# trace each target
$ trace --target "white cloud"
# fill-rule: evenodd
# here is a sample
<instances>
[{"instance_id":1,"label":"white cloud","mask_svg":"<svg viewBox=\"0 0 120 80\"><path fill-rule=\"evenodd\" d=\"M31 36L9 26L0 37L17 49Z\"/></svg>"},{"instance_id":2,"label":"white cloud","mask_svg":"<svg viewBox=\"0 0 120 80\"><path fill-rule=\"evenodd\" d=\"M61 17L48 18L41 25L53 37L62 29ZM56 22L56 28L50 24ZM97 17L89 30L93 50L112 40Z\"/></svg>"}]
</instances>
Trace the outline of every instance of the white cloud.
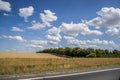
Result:
<instances>
[{"instance_id":1,"label":"white cloud","mask_svg":"<svg viewBox=\"0 0 120 80\"><path fill-rule=\"evenodd\" d=\"M33 48L43 48L43 46L30 44L29 46L28 44L28 47Z\"/></svg>"},{"instance_id":2,"label":"white cloud","mask_svg":"<svg viewBox=\"0 0 120 80\"><path fill-rule=\"evenodd\" d=\"M47 39L50 40L57 42L61 41L60 40L60 38L56 36L47 35Z\"/></svg>"},{"instance_id":3,"label":"white cloud","mask_svg":"<svg viewBox=\"0 0 120 80\"><path fill-rule=\"evenodd\" d=\"M61 40L61 37L57 36L48 35L46 36L49 44L57 45Z\"/></svg>"},{"instance_id":4,"label":"white cloud","mask_svg":"<svg viewBox=\"0 0 120 80\"><path fill-rule=\"evenodd\" d=\"M60 40L62 38L60 34L61 30L59 28L53 27L46 32L50 35L52 35L58 37Z\"/></svg>"},{"instance_id":5,"label":"white cloud","mask_svg":"<svg viewBox=\"0 0 120 80\"><path fill-rule=\"evenodd\" d=\"M60 42L62 38L60 34L61 30L59 28L53 27L47 31L48 35L46 36L48 40L48 43L56 45Z\"/></svg>"},{"instance_id":6,"label":"white cloud","mask_svg":"<svg viewBox=\"0 0 120 80\"><path fill-rule=\"evenodd\" d=\"M11 31L21 32L25 31L17 27L12 27Z\"/></svg>"},{"instance_id":7,"label":"white cloud","mask_svg":"<svg viewBox=\"0 0 120 80\"><path fill-rule=\"evenodd\" d=\"M25 42L27 40L25 40L20 36L8 36L5 35L1 37L4 38L11 40L15 40L21 42Z\"/></svg>"},{"instance_id":8,"label":"white cloud","mask_svg":"<svg viewBox=\"0 0 120 80\"><path fill-rule=\"evenodd\" d=\"M11 11L11 4L8 2L0 0L0 10L6 11L9 12Z\"/></svg>"},{"instance_id":9,"label":"white cloud","mask_svg":"<svg viewBox=\"0 0 120 80\"><path fill-rule=\"evenodd\" d=\"M108 35L113 36L120 38L120 28L109 28L106 32Z\"/></svg>"},{"instance_id":10,"label":"white cloud","mask_svg":"<svg viewBox=\"0 0 120 80\"><path fill-rule=\"evenodd\" d=\"M50 34L56 35L60 33L61 31L59 28L53 27L47 31L49 35Z\"/></svg>"},{"instance_id":11,"label":"white cloud","mask_svg":"<svg viewBox=\"0 0 120 80\"><path fill-rule=\"evenodd\" d=\"M59 40L54 39L54 40L53 42L51 38L50 40L33 40L27 41L27 42L26 46L25 44L26 48L31 48L29 49L37 51L49 48L55 48L61 46L57 44L59 43L57 41ZM51 44L52 44L52 45L51 46Z\"/></svg>"},{"instance_id":12,"label":"white cloud","mask_svg":"<svg viewBox=\"0 0 120 80\"><path fill-rule=\"evenodd\" d=\"M38 22L37 23L34 19L32 22L32 26L28 27L27 28L27 29L38 30L43 28L52 26L51 23L52 22L57 20L57 16L55 16L55 13L54 13L49 10L44 10L44 13L40 13L40 17L42 21L42 23Z\"/></svg>"},{"instance_id":13,"label":"white cloud","mask_svg":"<svg viewBox=\"0 0 120 80\"><path fill-rule=\"evenodd\" d=\"M90 48L88 47L96 48L109 49L114 49L120 47L118 45L113 42L115 41L110 41L97 39L89 40L79 40L73 37L68 36L64 36L64 38L67 42L68 44L73 46L76 47L74 46L85 48Z\"/></svg>"},{"instance_id":14,"label":"white cloud","mask_svg":"<svg viewBox=\"0 0 120 80\"><path fill-rule=\"evenodd\" d=\"M79 33L83 35L102 35L103 33L97 30L90 30L86 24L82 23L77 23L79 24L72 23L68 24L66 23L62 23L62 25L60 27L61 31L66 34L72 35L73 36L77 36Z\"/></svg>"},{"instance_id":15,"label":"white cloud","mask_svg":"<svg viewBox=\"0 0 120 80\"><path fill-rule=\"evenodd\" d=\"M86 42L81 41L73 37L69 36L64 36L64 38L67 42L68 44L76 46L86 45Z\"/></svg>"},{"instance_id":16,"label":"white cloud","mask_svg":"<svg viewBox=\"0 0 120 80\"><path fill-rule=\"evenodd\" d=\"M27 48L35 49L36 50L40 50L44 49L48 47L48 42L45 40L32 40L28 41L28 43L26 45Z\"/></svg>"},{"instance_id":17,"label":"white cloud","mask_svg":"<svg viewBox=\"0 0 120 80\"><path fill-rule=\"evenodd\" d=\"M5 13L2 14L5 16L11 16L9 14Z\"/></svg>"},{"instance_id":18,"label":"white cloud","mask_svg":"<svg viewBox=\"0 0 120 80\"><path fill-rule=\"evenodd\" d=\"M97 12L98 16L99 17L93 18L93 19L88 21L87 24L91 26L100 27L120 27L120 8L116 8L112 7L108 8L110 7L105 7L103 8L99 11Z\"/></svg>"},{"instance_id":19,"label":"white cloud","mask_svg":"<svg viewBox=\"0 0 120 80\"><path fill-rule=\"evenodd\" d=\"M44 13L40 13L40 17L43 23L47 26L51 26L51 22L56 21L57 20L57 16L55 16L55 13L49 10L44 10Z\"/></svg>"},{"instance_id":20,"label":"white cloud","mask_svg":"<svg viewBox=\"0 0 120 80\"><path fill-rule=\"evenodd\" d=\"M34 11L34 8L31 6L24 8L20 8L19 10L19 14L18 12L19 16L24 17L24 21L27 22L28 22L28 17L33 15Z\"/></svg>"},{"instance_id":21,"label":"white cloud","mask_svg":"<svg viewBox=\"0 0 120 80\"><path fill-rule=\"evenodd\" d=\"M35 45L39 45L44 46L42 45L47 45L47 41L45 40L32 40L29 42Z\"/></svg>"},{"instance_id":22,"label":"white cloud","mask_svg":"<svg viewBox=\"0 0 120 80\"><path fill-rule=\"evenodd\" d=\"M64 36L64 39L68 40L67 41L71 40L75 40L75 38L71 36Z\"/></svg>"},{"instance_id":23,"label":"white cloud","mask_svg":"<svg viewBox=\"0 0 120 80\"><path fill-rule=\"evenodd\" d=\"M37 22L39 23L35 22L31 24L33 25L29 27L27 27L27 29L38 30L44 28L46 26L44 24Z\"/></svg>"}]
</instances>

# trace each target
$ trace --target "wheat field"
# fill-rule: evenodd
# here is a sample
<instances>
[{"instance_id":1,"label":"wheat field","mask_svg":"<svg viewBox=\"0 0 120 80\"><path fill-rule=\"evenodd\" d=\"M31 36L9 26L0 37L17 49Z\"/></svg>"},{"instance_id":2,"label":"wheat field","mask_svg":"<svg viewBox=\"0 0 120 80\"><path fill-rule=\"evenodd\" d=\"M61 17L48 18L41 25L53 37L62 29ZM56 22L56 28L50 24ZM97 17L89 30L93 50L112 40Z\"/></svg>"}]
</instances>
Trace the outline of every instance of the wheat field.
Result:
<instances>
[{"instance_id":1,"label":"wheat field","mask_svg":"<svg viewBox=\"0 0 120 80\"><path fill-rule=\"evenodd\" d=\"M53 55L45 53L41 53L37 54L37 53L23 52L0 52L0 58L60 58L60 57Z\"/></svg>"},{"instance_id":2,"label":"wheat field","mask_svg":"<svg viewBox=\"0 0 120 80\"><path fill-rule=\"evenodd\" d=\"M102 68L107 67L120 67L120 58L63 58L59 57L49 54L43 54L45 53L40 54L28 53L5 53L1 52L0 55L1 56L0 61L0 75L16 75L33 74L43 73L54 72L61 72L74 71L94 69ZM4 53L4 57L3 56ZM5 55L6 54L6 57Z\"/></svg>"}]
</instances>

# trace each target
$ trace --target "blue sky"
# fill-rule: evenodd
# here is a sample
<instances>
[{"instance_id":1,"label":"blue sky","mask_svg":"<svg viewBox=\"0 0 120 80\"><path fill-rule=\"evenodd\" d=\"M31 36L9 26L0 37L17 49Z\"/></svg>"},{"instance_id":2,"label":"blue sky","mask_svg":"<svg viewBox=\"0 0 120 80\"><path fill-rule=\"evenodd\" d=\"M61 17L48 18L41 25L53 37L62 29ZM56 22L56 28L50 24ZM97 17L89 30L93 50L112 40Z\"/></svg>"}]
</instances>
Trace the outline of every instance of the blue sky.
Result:
<instances>
[{"instance_id":1,"label":"blue sky","mask_svg":"<svg viewBox=\"0 0 120 80\"><path fill-rule=\"evenodd\" d=\"M0 47L0 51L11 51L32 52L48 48L61 47L72 47L91 48L98 48L107 49L111 50L116 49L120 50L120 0L18 0L0 0Z\"/></svg>"}]
</instances>

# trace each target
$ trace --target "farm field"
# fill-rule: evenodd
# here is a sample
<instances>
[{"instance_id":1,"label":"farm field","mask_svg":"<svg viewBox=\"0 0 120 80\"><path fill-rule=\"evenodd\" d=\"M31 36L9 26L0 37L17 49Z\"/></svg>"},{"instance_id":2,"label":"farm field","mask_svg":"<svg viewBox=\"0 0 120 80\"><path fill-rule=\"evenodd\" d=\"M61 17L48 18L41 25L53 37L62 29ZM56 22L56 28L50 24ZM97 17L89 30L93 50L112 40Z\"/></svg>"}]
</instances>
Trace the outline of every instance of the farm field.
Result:
<instances>
[{"instance_id":1,"label":"farm field","mask_svg":"<svg viewBox=\"0 0 120 80\"><path fill-rule=\"evenodd\" d=\"M60 57L53 55L45 53L38 54L34 53L30 52L32 53L28 52L0 52L0 58L60 58Z\"/></svg>"},{"instance_id":2,"label":"farm field","mask_svg":"<svg viewBox=\"0 0 120 80\"><path fill-rule=\"evenodd\" d=\"M2 53L0 53L1 58L0 59L0 75L15 75L32 74L44 73L53 72L58 72L75 71L81 70L96 69L106 67L113 67L118 66L116 67L120 66L120 58L62 58L52 55L43 53L41 54L33 54L38 56L34 57L36 56L28 57L33 53L3 53L7 55L6 56L6 58L4 54L4 59ZM20 54L27 54L29 55L20 56ZM7 54L10 54L13 56L9 57L11 56L8 57ZM17 54L19 54L19 57L16 57ZM39 56L41 57L38 57Z\"/></svg>"}]
</instances>

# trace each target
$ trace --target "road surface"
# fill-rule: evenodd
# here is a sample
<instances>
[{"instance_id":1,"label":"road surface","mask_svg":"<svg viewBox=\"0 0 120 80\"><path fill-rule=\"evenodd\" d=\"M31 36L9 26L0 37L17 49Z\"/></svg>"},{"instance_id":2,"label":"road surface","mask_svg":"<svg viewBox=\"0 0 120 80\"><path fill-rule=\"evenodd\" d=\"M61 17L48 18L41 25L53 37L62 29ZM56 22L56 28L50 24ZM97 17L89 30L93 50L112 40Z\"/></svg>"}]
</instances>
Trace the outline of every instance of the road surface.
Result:
<instances>
[{"instance_id":1,"label":"road surface","mask_svg":"<svg viewBox=\"0 0 120 80\"><path fill-rule=\"evenodd\" d=\"M11 78L13 77L7 78L0 78L0 80L120 80L120 68L114 68L113 69L109 69L99 70L86 72L78 73L66 74L60 75L48 76L40 77L38 76L34 77L36 76L32 77L15 77Z\"/></svg>"}]
</instances>

